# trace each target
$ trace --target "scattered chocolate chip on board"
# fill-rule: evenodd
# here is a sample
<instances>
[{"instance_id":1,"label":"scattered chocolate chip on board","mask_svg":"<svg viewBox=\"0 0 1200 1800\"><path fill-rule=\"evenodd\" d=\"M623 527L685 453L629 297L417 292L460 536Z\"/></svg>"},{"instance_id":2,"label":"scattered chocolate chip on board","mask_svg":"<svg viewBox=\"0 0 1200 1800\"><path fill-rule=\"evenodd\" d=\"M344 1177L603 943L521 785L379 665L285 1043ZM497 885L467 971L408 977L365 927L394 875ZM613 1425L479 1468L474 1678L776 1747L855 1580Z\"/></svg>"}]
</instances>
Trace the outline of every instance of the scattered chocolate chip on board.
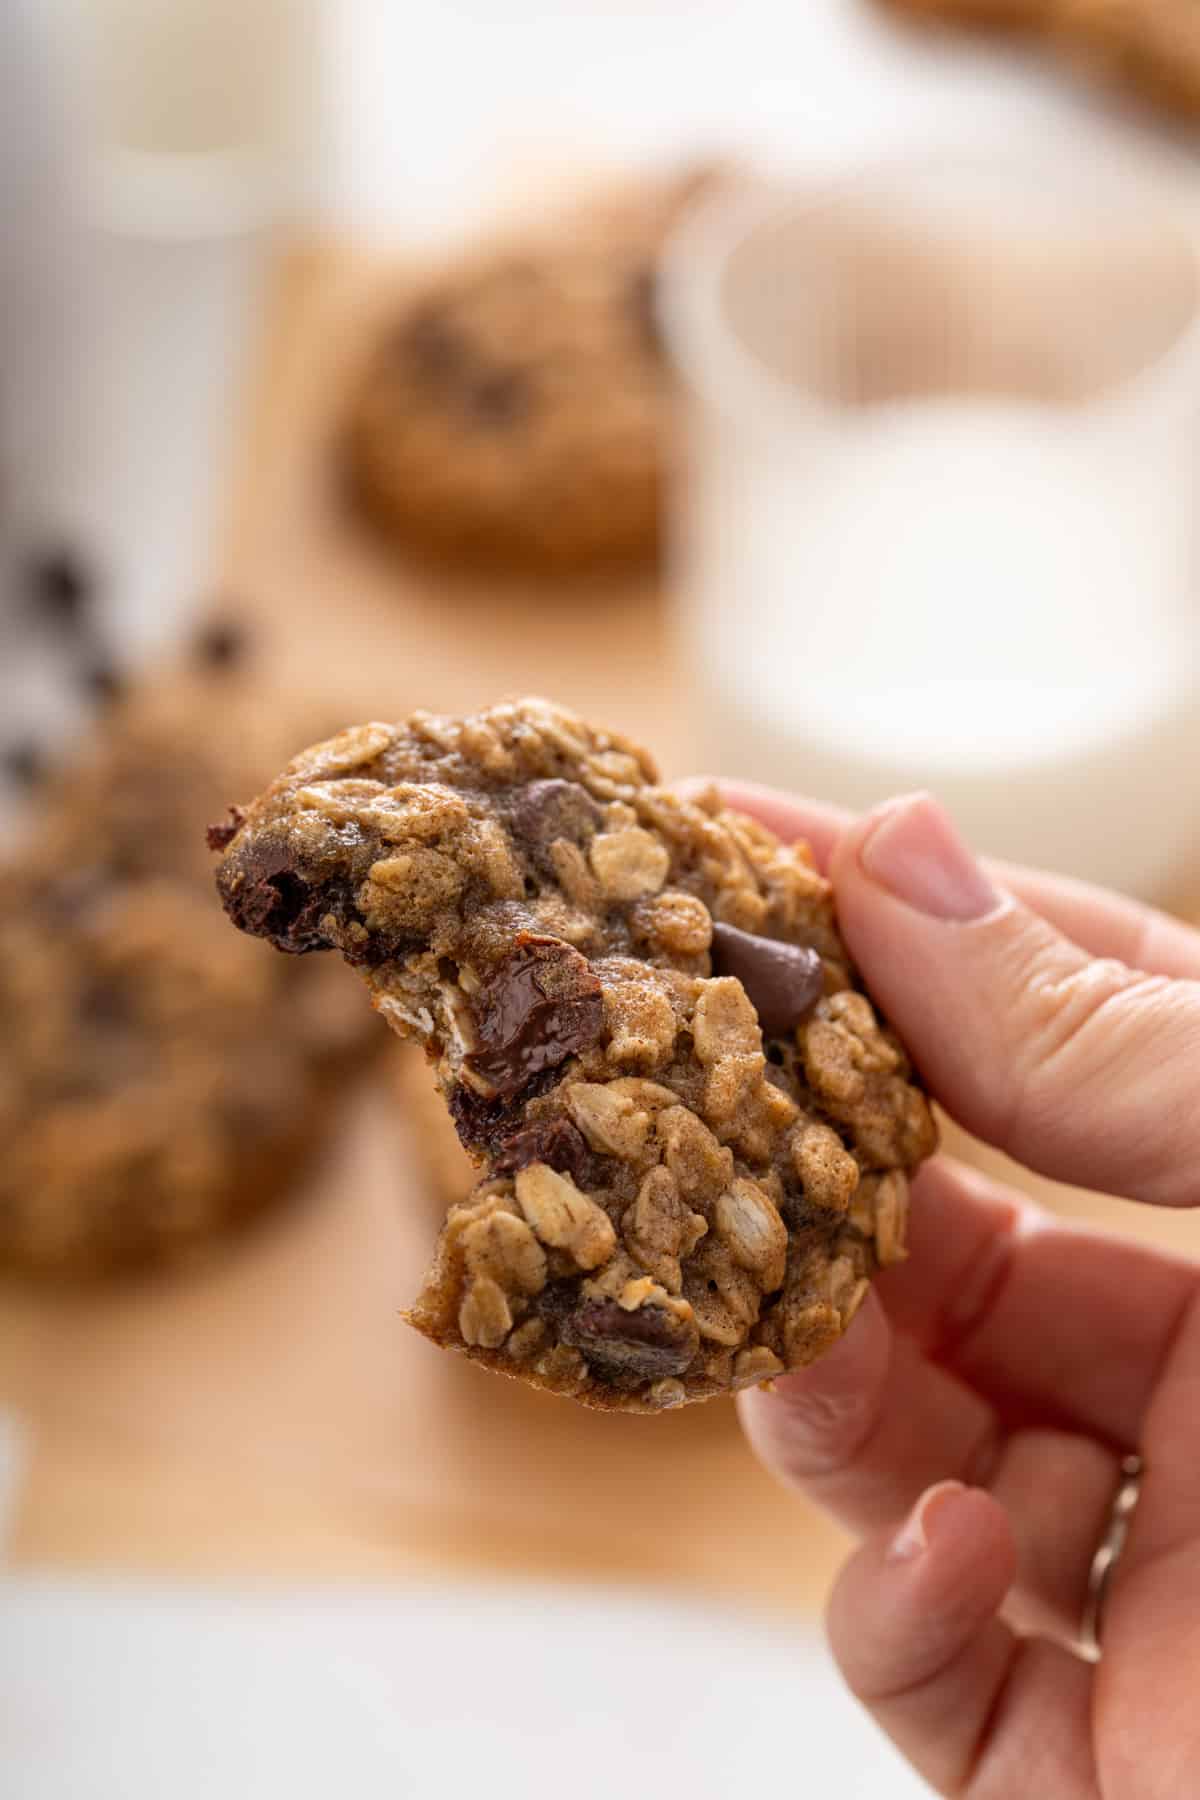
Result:
<instances>
[{"instance_id":1,"label":"scattered chocolate chip on board","mask_svg":"<svg viewBox=\"0 0 1200 1800\"><path fill-rule=\"evenodd\" d=\"M708 797L686 799L659 785L646 752L543 701L524 700L459 719L416 713L405 724L364 724L302 754L221 832L218 889L233 923L293 954L336 948L364 977L376 1007L399 1033L423 1043L462 1141L482 1172L468 1198L450 1206L431 1269L407 1317L424 1335L493 1368L596 1407L651 1413L755 1383L820 1356L848 1326L876 1269L903 1257L909 1174L935 1146L935 1125L902 1046L865 996L836 928L832 891L806 852Z\"/></svg>"}]
</instances>

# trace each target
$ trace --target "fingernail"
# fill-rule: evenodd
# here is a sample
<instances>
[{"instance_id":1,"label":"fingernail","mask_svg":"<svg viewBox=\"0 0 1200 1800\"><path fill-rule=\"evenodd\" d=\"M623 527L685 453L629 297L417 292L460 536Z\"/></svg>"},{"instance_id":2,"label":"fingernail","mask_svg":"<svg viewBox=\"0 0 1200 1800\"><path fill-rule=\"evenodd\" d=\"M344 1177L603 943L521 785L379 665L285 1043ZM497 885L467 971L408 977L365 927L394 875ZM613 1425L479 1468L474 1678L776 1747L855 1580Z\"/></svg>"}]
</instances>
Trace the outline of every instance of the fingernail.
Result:
<instances>
[{"instance_id":1,"label":"fingernail","mask_svg":"<svg viewBox=\"0 0 1200 1800\"><path fill-rule=\"evenodd\" d=\"M940 806L927 794L915 794L892 803L879 816L858 851L859 863L869 878L924 915L947 922L965 922L981 918L996 908L1001 898Z\"/></svg>"},{"instance_id":2,"label":"fingernail","mask_svg":"<svg viewBox=\"0 0 1200 1800\"><path fill-rule=\"evenodd\" d=\"M887 1561L909 1561L920 1555L928 1546L932 1526L941 1510L966 1491L964 1484L956 1480L946 1480L926 1490L892 1541L887 1552Z\"/></svg>"}]
</instances>

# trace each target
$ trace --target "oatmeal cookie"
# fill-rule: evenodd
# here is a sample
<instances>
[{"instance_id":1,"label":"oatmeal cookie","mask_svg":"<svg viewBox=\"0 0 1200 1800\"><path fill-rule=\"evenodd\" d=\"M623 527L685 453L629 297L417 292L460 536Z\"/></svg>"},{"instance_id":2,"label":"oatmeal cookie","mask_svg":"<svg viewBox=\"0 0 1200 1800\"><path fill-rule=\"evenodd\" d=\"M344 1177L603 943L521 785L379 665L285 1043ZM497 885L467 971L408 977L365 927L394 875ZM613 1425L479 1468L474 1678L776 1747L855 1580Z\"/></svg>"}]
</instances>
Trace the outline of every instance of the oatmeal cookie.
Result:
<instances>
[{"instance_id":1,"label":"oatmeal cookie","mask_svg":"<svg viewBox=\"0 0 1200 1800\"><path fill-rule=\"evenodd\" d=\"M675 395L654 320L654 268L662 238L687 198L710 176L695 174L582 209L546 229L495 245L448 267L407 298L370 360L349 408L345 447L351 485L374 519L400 539L465 561L552 571L650 559L655 552Z\"/></svg>"},{"instance_id":2,"label":"oatmeal cookie","mask_svg":"<svg viewBox=\"0 0 1200 1800\"><path fill-rule=\"evenodd\" d=\"M1200 118L1200 16L1193 0L879 0L880 4L920 20L1013 32L1042 39L1066 58L1114 85L1123 86L1166 112L1190 119Z\"/></svg>"},{"instance_id":3,"label":"oatmeal cookie","mask_svg":"<svg viewBox=\"0 0 1200 1800\"><path fill-rule=\"evenodd\" d=\"M450 1207L433 1266L407 1318L426 1335L489 1366L597 1407L653 1412L759 1381L818 1356L845 1330L876 1268L903 1256L909 1172L934 1148L934 1124L904 1052L862 991L835 924L831 891L802 846L786 846L752 819L662 789L645 752L542 701L523 701L457 720L418 712L405 725L366 724L305 752L226 830L217 886L233 923L295 954L335 947L362 975L387 1022L424 1043L462 1140L484 1173L467 1202Z\"/></svg>"},{"instance_id":4,"label":"oatmeal cookie","mask_svg":"<svg viewBox=\"0 0 1200 1800\"><path fill-rule=\"evenodd\" d=\"M203 829L237 782L263 778L279 757L278 725L264 728L259 696L237 691L225 675L178 674L130 694L107 719L88 749L43 797L34 838L0 872L0 1267L58 1277L96 1276L175 1260L273 1203L318 1138L328 1100L375 1039L360 1008L351 1007L333 970L272 967L229 933L213 897Z\"/></svg>"}]
</instances>

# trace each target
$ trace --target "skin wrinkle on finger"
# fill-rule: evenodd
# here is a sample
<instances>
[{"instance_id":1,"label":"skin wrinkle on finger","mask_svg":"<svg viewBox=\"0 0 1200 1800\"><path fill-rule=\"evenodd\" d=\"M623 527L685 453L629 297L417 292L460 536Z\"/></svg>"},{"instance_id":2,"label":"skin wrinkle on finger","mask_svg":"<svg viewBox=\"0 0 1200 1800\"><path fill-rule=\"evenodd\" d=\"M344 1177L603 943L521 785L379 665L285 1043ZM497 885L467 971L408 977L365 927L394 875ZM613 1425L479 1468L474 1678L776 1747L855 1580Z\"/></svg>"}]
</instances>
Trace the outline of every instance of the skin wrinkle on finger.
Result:
<instances>
[{"instance_id":1,"label":"skin wrinkle on finger","mask_svg":"<svg viewBox=\"0 0 1200 1800\"><path fill-rule=\"evenodd\" d=\"M910 1258L881 1275L877 1288L894 1326L928 1350L937 1360L993 1398L1023 1399L1027 1413L1128 1449L1140 1440L1145 1413L1181 1319L1200 1287L1200 1265L1152 1247L1114 1239L1090 1226L1053 1217L982 1173L941 1155L925 1166L914 1186L910 1223ZM1044 1321L1049 1313L1055 1318L1054 1357L1048 1360ZM1095 1345L1105 1341L1111 1354L1097 1366ZM1007 1271L1000 1277L990 1271L995 1256ZM986 1303L974 1303L973 1280ZM955 1317L960 1298L967 1318Z\"/></svg>"},{"instance_id":2,"label":"skin wrinkle on finger","mask_svg":"<svg viewBox=\"0 0 1200 1800\"><path fill-rule=\"evenodd\" d=\"M1030 1161L1030 1145L1044 1147L1047 1162L1060 1160L1058 1145L1066 1105L1085 1116L1093 1088L1103 1101L1106 1085L1116 1086L1128 1069L1127 1039L1132 1036L1139 1063L1136 1084L1142 1093L1181 1053L1165 1017L1157 1041L1145 1042L1144 1008L1157 1006L1166 1014L1194 1008L1194 1019L1183 1013L1181 1036L1195 1036L1195 1059L1200 1065L1200 987L1133 972L1109 958L1086 963L1064 977L1040 979L1034 962L1024 989L1028 999L1029 1024L1014 1026L1011 1086L995 1104L995 1112L966 1125L1009 1154ZM1195 1205L1198 1194L1182 1153L1164 1157L1164 1144L1173 1142L1171 1115L1158 1105L1145 1107L1143 1120L1126 1106L1114 1121L1112 1110L1098 1122L1094 1138L1103 1144L1106 1130L1119 1125L1122 1138L1122 1188L1133 1197L1169 1206ZM1088 1184L1103 1191L1103 1171L1088 1169ZM1068 1170L1067 1177L1078 1181L1081 1176Z\"/></svg>"},{"instance_id":3,"label":"skin wrinkle on finger","mask_svg":"<svg viewBox=\"0 0 1200 1800\"><path fill-rule=\"evenodd\" d=\"M737 1398L743 1421L749 1422L752 1441L759 1441L756 1419L763 1418L772 1451L766 1461L786 1481L802 1486L843 1470L870 1442L882 1422L896 1341L873 1294L868 1294L849 1330L816 1366L777 1379L771 1394L750 1393Z\"/></svg>"},{"instance_id":4,"label":"skin wrinkle on finger","mask_svg":"<svg viewBox=\"0 0 1200 1800\"><path fill-rule=\"evenodd\" d=\"M888 1331L879 1304L867 1300L859 1319L871 1305L865 1355L856 1361L853 1355L856 1320L832 1379L822 1364L777 1381L774 1394L742 1396L741 1413L754 1445L769 1468L854 1531L873 1530L905 1508L930 1483L946 1477L982 1486L991 1479L1004 1447L1001 1424L995 1409L951 1374L928 1362L913 1343Z\"/></svg>"},{"instance_id":5,"label":"skin wrinkle on finger","mask_svg":"<svg viewBox=\"0 0 1200 1800\"><path fill-rule=\"evenodd\" d=\"M1045 1220L1039 1209L1012 1196L1011 1202L994 1222L981 1247L974 1247L945 1288L945 1301L932 1313L928 1329L918 1339L928 1355L947 1364L996 1313L1013 1273L1020 1245L1044 1227ZM960 1176L971 1174L940 1157L920 1171L913 1185L913 1202L919 1207L922 1190L928 1188L939 1167ZM881 1292L886 1303L889 1275L883 1272Z\"/></svg>"},{"instance_id":6,"label":"skin wrinkle on finger","mask_svg":"<svg viewBox=\"0 0 1200 1800\"><path fill-rule=\"evenodd\" d=\"M1114 958L1132 970L1191 980L1200 976L1200 933L1188 924L1145 903L1070 877L983 859L993 876L1088 956Z\"/></svg>"},{"instance_id":7,"label":"skin wrinkle on finger","mask_svg":"<svg viewBox=\"0 0 1200 1800\"><path fill-rule=\"evenodd\" d=\"M1144 903L1071 878L983 858L984 865L994 879L1057 930L1086 956L1115 959L1129 969L1179 978L1194 978L1200 975L1200 932Z\"/></svg>"},{"instance_id":8,"label":"skin wrinkle on finger","mask_svg":"<svg viewBox=\"0 0 1200 1800\"><path fill-rule=\"evenodd\" d=\"M1089 959L1079 952L1077 965L1064 972L1061 941L1048 926L1041 932L1030 932L1024 920L1016 919L1017 931L1000 949L994 979L996 987L1022 996L1022 1019L1010 1027L1014 1057L1001 1092L990 1107L986 1100L980 1117L970 1128L1009 1154L1015 1154L1027 1118L1039 1138L1045 1130L1038 1116L1045 1108L1044 1094L1056 1099L1054 1083L1047 1078L1065 1056L1078 1053L1080 1036L1108 1004L1144 981L1169 987L1163 978L1133 976L1125 966L1111 959Z\"/></svg>"}]
</instances>

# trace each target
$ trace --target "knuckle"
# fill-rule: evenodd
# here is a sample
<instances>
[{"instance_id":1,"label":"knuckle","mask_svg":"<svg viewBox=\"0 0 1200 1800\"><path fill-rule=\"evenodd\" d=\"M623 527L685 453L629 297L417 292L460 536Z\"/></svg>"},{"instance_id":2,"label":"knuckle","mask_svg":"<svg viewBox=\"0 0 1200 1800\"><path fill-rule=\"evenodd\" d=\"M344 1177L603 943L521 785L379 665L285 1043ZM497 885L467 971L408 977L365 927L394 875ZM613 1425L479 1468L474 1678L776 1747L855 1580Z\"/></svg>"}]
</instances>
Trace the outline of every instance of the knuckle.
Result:
<instances>
[{"instance_id":1,"label":"knuckle","mask_svg":"<svg viewBox=\"0 0 1200 1800\"><path fill-rule=\"evenodd\" d=\"M1140 902L1132 902L1129 943L1125 960L1132 969L1141 970L1153 969L1157 958L1157 949L1167 922L1155 909Z\"/></svg>"},{"instance_id":2,"label":"knuckle","mask_svg":"<svg viewBox=\"0 0 1200 1800\"><path fill-rule=\"evenodd\" d=\"M1038 942L1013 966L1011 991L1021 997L1010 1013L1001 1054L994 1061L994 1083L988 1106L996 1143L1004 1149L1026 1148L1052 1128L1067 1100L1076 1107L1082 1090L1109 1072L1118 1056L1128 1056L1128 1028L1145 1009L1166 1001L1173 984L1165 977L1145 975L1112 958L1084 958L1064 963L1061 944L1052 940Z\"/></svg>"},{"instance_id":3,"label":"knuckle","mask_svg":"<svg viewBox=\"0 0 1200 1800\"><path fill-rule=\"evenodd\" d=\"M799 1482L809 1483L850 1472L880 1425L882 1413L882 1388L871 1384L860 1388L822 1385L818 1376L806 1372L780 1383L777 1393L784 1400L775 1416L774 1436L778 1460L785 1475Z\"/></svg>"}]
</instances>

